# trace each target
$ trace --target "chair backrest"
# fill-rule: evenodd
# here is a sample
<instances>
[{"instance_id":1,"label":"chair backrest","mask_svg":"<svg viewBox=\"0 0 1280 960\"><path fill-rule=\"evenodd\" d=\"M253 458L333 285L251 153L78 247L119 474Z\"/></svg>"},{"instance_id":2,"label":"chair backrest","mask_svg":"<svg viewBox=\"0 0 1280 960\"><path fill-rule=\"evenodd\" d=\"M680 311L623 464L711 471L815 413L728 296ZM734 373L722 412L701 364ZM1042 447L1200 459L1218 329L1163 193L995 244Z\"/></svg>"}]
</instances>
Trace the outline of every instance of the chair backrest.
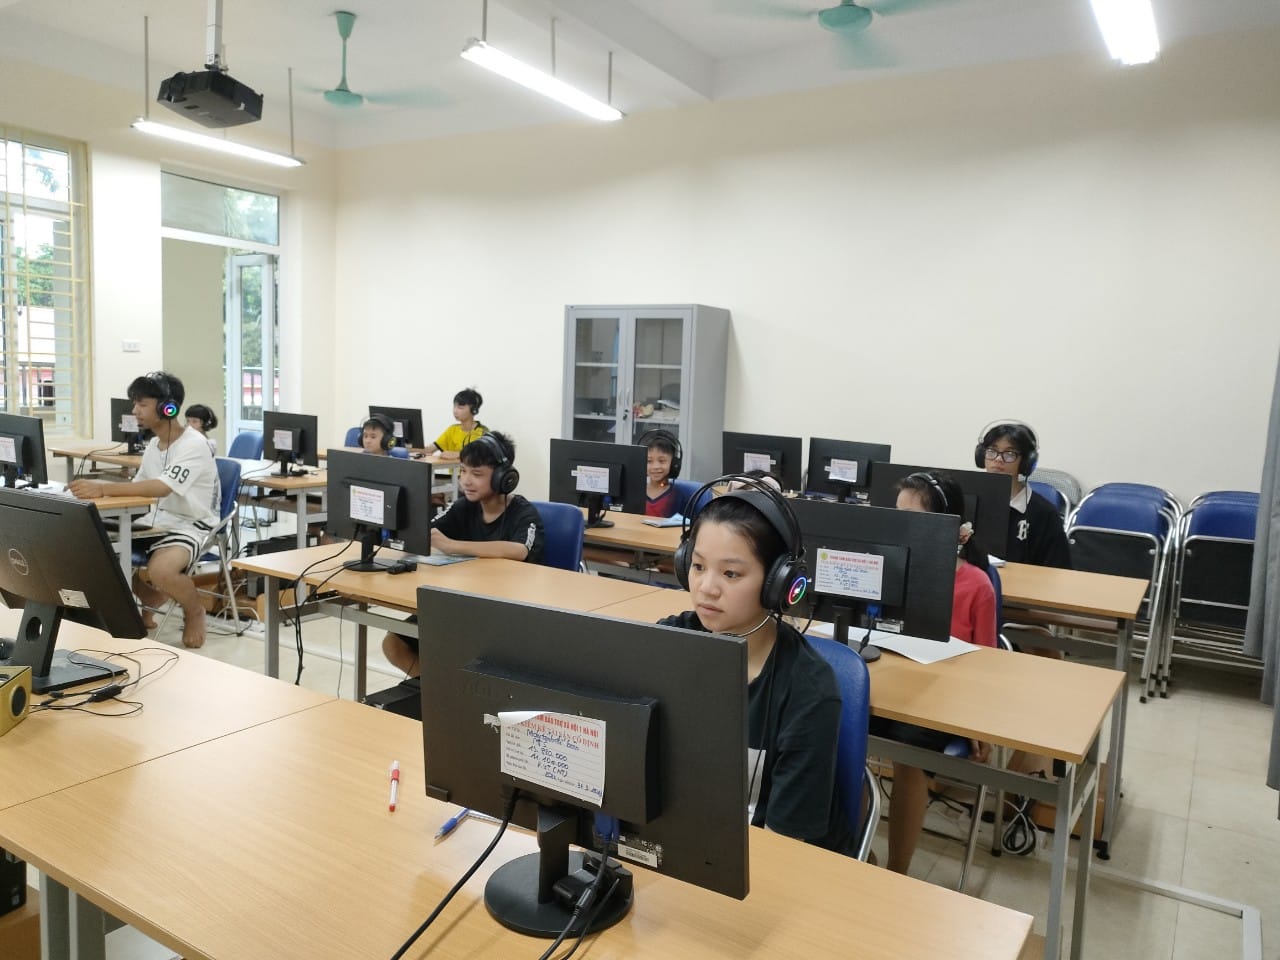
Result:
<instances>
[{"instance_id":1,"label":"chair backrest","mask_svg":"<svg viewBox=\"0 0 1280 960\"><path fill-rule=\"evenodd\" d=\"M1004 623L1002 608L1002 584L1000 575L998 569L994 564L990 564L987 569L987 573L992 585L995 596L996 630L997 637L999 637L1001 629Z\"/></svg>"},{"instance_id":2,"label":"chair backrest","mask_svg":"<svg viewBox=\"0 0 1280 960\"><path fill-rule=\"evenodd\" d=\"M1258 495L1254 494L1250 499L1203 499L1194 504L1187 514L1186 537L1209 537L1255 541L1258 506Z\"/></svg>"},{"instance_id":3,"label":"chair backrest","mask_svg":"<svg viewBox=\"0 0 1280 960\"><path fill-rule=\"evenodd\" d=\"M1071 503L1061 490L1047 483L1035 480L1030 480L1029 485L1035 493L1038 493L1051 503L1065 521L1069 513Z\"/></svg>"},{"instance_id":4,"label":"chair backrest","mask_svg":"<svg viewBox=\"0 0 1280 960\"><path fill-rule=\"evenodd\" d=\"M215 458L220 486L220 518L225 519L231 514L236 505L239 491L241 472L241 465L237 460L225 458Z\"/></svg>"},{"instance_id":5,"label":"chair backrest","mask_svg":"<svg viewBox=\"0 0 1280 960\"><path fill-rule=\"evenodd\" d=\"M362 446L362 440L363 426L356 426L348 429L345 434L344 443L344 447L353 447L358 448Z\"/></svg>"},{"instance_id":6,"label":"chair backrest","mask_svg":"<svg viewBox=\"0 0 1280 960\"><path fill-rule=\"evenodd\" d=\"M1170 532L1172 519L1163 501L1143 495L1116 494L1095 496L1092 491L1072 514L1068 528L1069 535L1079 527L1143 534L1153 537L1163 543Z\"/></svg>"},{"instance_id":7,"label":"chair backrest","mask_svg":"<svg viewBox=\"0 0 1280 960\"><path fill-rule=\"evenodd\" d=\"M389 452L392 457L403 459L409 459L410 456L409 447L397 446L392 448Z\"/></svg>"},{"instance_id":8,"label":"chair backrest","mask_svg":"<svg viewBox=\"0 0 1280 960\"><path fill-rule=\"evenodd\" d=\"M869 677L866 665L859 654L844 644L823 637L805 637L814 649L831 667L835 675L842 700L842 707L838 737L836 778L841 805L854 836L862 840L862 795L865 772L869 718Z\"/></svg>"},{"instance_id":9,"label":"chair backrest","mask_svg":"<svg viewBox=\"0 0 1280 960\"><path fill-rule=\"evenodd\" d=\"M687 515L693 511L694 505L689 502L691 497L703 486L702 482L689 479L678 479L674 481L678 511L682 515ZM703 503L713 495L709 491L701 498Z\"/></svg>"},{"instance_id":10,"label":"chair backrest","mask_svg":"<svg viewBox=\"0 0 1280 960\"><path fill-rule=\"evenodd\" d=\"M228 457L239 459L261 459L264 447L264 439L262 433L258 431L241 431L232 441L228 450Z\"/></svg>"},{"instance_id":11,"label":"chair backrest","mask_svg":"<svg viewBox=\"0 0 1280 960\"><path fill-rule=\"evenodd\" d=\"M573 505L535 500L533 504L542 519L545 537L542 564L563 569L575 571L579 570L582 560L585 519L581 509Z\"/></svg>"},{"instance_id":12,"label":"chair backrest","mask_svg":"<svg viewBox=\"0 0 1280 960\"><path fill-rule=\"evenodd\" d=\"M1064 471L1048 468L1038 464L1033 475L1036 481L1053 487L1063 494L1072 507L1082 499L1082 488L1078 480L1072 475Z\"/></svg>"}]
</instances>

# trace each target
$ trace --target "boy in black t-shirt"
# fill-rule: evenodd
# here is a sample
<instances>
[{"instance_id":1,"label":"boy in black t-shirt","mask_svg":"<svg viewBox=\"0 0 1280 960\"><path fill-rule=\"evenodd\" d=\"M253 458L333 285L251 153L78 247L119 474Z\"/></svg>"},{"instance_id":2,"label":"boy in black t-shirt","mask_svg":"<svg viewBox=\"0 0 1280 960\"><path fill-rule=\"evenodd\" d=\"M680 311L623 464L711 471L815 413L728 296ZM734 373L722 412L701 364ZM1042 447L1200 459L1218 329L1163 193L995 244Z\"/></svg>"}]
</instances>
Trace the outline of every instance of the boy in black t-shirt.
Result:
<instances>
[{"instance_id":1,"label":"boy in black t-shirt","mask_svg":"<svg viewBox=\"0 0 1280 960\"><path fill-rule=\"evenodd\" d=\"M460 453L461 468L459 483L463 496L454 502L446 513L435 521L431 533L431 551L456 555L541 562L544 546L544 529L536 508L524 497L514 493L520 477L514 466L515 445L504 433L492 432L483 435L464 446ZM383 652L390 662L411 677L419 674L418 639L388 632L383 643Z\"/></svg>"}]
</instances>

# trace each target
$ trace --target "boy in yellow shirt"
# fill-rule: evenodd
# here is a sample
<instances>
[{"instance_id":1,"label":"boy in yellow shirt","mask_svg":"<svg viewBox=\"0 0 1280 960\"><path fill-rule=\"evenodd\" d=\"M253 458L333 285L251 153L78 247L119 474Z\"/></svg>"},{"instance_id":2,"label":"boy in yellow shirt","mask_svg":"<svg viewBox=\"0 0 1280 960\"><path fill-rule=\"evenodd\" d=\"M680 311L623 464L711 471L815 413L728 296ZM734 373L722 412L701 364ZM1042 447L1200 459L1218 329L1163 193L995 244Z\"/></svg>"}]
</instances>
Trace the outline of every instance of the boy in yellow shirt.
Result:
<instances>
[{"instance_id":1,"label":"boy in yellow shirt","mask_svg":"<svg viewBox=\"0 0 1280 960\"><path fill-rule=\"evenodd\" d=\"M427 451L428 455L438 452L442 460L457 460L463 447L489 431L476 417L483 401L480 393L473 388L468 387L458 392L453 399L453 416L457 422L444 430Z\"/></svg>"}]
</instances>

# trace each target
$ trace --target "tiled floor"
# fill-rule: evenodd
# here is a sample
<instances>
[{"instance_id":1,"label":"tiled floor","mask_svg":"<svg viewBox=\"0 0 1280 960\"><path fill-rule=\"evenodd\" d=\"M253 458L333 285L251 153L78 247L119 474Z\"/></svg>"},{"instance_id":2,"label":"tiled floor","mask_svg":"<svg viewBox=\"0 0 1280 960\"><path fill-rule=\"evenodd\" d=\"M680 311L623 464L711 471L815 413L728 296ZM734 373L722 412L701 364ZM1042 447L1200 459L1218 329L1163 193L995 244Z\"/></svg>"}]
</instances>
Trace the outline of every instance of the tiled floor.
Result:
<instances>
[{"instance_id":1,"label":"tiled floor","mask_svg":"<svg viewBox=\"0 0 1280 960\"><path fill-rule=\"evenodd\" d=\"M1250 904L1262 910L1264 957L1280 956L1280 822L1277 818L1277 794L1264 784L1272 711L1258 702L1258 679L1180 666L1170 698L1139 704L1135 689L1130 691L1124 794L1110 863L1093 862L1100 868ZM1241 923L1217 912L1133 889L1095 874L1091 887L1085 956L1091 959L1227 960L1241 953ZM1035 931L1043 934L1050 856L1044 844L1032 857L989 856L989 835L984 827L967 887L970 894L1036 915ZM324 618L305 621L303 686L352 697L355 626ZM934 883L955 887L962 844L926 834L913 864L912 875ZM260 672L264 660L261 634L232 637L211 621L210 637L201 653ZM371 630L369 690L393 686L400 677L380 655L380 633ZM111 950L113 960L153 960L169 954L131 935L118 937ZM291 681L297 664L290 631L281 645L281 675ZM963 835L968 820L951 821L934 806L928 824ZM178 644L180 627L176 616L160 639ZM876 846L880 862L885 862L886 825L882 823ZM1068 912L1073 870L1068 877Z\"/></svg>"}]
</instances>

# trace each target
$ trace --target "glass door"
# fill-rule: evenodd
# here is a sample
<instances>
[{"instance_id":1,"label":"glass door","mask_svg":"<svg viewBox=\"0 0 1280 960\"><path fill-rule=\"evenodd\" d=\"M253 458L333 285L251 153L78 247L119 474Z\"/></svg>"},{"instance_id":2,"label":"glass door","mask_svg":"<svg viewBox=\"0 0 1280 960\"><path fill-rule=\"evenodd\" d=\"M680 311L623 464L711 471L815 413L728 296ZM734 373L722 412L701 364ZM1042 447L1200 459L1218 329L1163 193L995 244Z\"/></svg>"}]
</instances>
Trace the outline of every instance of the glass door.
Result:
<instances>
[{"instance_id":1,"label":"glass door","mask_svg":"<svg viewBox=\"0 0 1280 960\"><path fill-rule=\"evenodd\" d=\"M274 276L275 256L264 254L230 254L227 265L225 326L226 340L226 408L229 436L233 437L243 430L262 430L262 411L279 408L278 330L275 320L276 288Z\"/></svg>"},{"instance_id":2,"label":"glass door","mask_svg":"<svg viewBox=\"0 0 1280 960\"><path fill-rule=\"evenodd\" d=\"M628 420L619 374L622 369L620 352L622 325L621 316L577 316L576 321L574 351L572 439L608 442L617 442L620 429Z\"/></svg>"},{"instance_id":3,"label":"glass door","mask_svg":"<svg viewBox=\"0 0 1280 960\"><path fill-rule=\"evenodd\" d=\"M647 431L659 429L668 430L679 438L682 424L681 405L684 385L683 380L686 313L678 310L666 311L656 310L637 314L634 320L634 341L631 408L633 416L630 442L635 442Z\"/></svg>"}]
</instances>

